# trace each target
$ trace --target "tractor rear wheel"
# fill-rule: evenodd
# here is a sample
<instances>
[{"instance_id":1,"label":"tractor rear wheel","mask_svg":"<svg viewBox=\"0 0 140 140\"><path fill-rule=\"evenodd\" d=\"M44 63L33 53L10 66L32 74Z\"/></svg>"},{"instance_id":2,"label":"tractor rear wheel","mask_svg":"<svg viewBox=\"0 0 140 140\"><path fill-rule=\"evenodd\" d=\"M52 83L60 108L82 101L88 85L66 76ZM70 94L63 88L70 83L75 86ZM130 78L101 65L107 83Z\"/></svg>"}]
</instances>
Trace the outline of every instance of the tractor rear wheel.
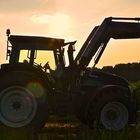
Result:
<instances>
[{"instance_id":1,"label":"tractor rear wheel","mask_svg":"<svg viewBox=\"0 0 140 140\"><path fill-rule=\"evenodd\" d=\"M31 122L35 116L37 111L37 102L32 92L26 88L20 85L11 85L0 92L0 101L1 99L0 106L0 118L1 122L7 126L14 127L16 128L25 126Z\"/></svg>"},{"instance_id":2,"label":"tractor rear wheel","mask_svg":"<svg viewBox=\"0 0 140 140\"><path fill-rule=\"evenodd\" d=\"M41 79L38 78L34 75L21 72L13 72L9 73L6 73L8 74L2 76L0 80L0 120L3 125L9 128L25 128L31 131L38 131L45 123L47 119L48 115L46 96L47 92L45 87L44 84Z\"/></svg>"}]
</instances>

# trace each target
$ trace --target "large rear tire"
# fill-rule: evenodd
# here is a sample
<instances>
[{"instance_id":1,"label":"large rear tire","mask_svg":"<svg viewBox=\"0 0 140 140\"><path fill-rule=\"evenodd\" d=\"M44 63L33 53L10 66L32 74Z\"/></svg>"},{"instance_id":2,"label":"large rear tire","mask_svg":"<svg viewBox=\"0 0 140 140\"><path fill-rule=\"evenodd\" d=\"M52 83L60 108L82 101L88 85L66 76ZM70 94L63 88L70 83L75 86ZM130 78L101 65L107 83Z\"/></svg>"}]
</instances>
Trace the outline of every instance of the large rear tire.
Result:
<instances>
[{"instance_id":1,"label":"large rear tire","mask_svg":"<svg viewBox=\"0 0 140 140\"><path fill-rule=\"evenodd\" d=\"M47 120L48 115L47 96L47 92L45 85L42 80L35 75L27 73L21 72L11 72L4 75L2 76L0 80L0 120L3 125L9 128L25 128L29 130L34 132L40 130L40 128L44 125Z\"/></svg>"}]
</instances>

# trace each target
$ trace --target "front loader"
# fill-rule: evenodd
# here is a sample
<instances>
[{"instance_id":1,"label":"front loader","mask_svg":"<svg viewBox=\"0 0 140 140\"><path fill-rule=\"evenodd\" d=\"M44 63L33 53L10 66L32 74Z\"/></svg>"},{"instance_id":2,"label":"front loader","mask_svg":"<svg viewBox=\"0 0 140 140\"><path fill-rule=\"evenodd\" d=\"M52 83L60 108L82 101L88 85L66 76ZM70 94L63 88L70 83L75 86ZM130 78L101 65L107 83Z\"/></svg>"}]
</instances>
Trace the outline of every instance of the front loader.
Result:
<instances>
[{"instance_id":1,"label":"front loader","mask_svg":"<svg viewBox=\"0 0 140 140\"><path fill-rule=\"evenodd\" d=\"M74 58L73 54L75 50L74 44L75 46L76 41L66 43L64 39L60 39L45 37L12 35L10 35L10 30L7 30L7 35L8 39L7 44L7 58L9 59L9 63L1 65L0 74L0 121L3 126L20 129L25 128L36 131L40 130L45 124L49 115L51 114L55 115L64 114L74 114L84 123L92 127L95 121L106 129L113 130L122 130L127 124L136 124L136 118L137 106L135 97L132 89L127 80L119 76L99 71L95 69L95 66L98 62L104 51L110 38L117 39L131 39L140 38L140 27L139 18L114 18L110 17L103 20L101 25L95 27L83 45L76 57ZM87 67L94 56L95 65L91 69ZM66 66L65 55L65 50L67 50L69 64Z\"/></svg>"}]
</instances>

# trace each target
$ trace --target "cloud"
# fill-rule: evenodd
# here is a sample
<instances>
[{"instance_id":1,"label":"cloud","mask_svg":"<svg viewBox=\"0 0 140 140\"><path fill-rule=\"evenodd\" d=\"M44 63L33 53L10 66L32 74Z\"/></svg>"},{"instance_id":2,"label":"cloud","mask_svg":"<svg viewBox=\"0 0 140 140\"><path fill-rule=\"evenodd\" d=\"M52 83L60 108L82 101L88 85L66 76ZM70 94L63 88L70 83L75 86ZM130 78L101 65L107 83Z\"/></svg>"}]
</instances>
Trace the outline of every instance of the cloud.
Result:
<instances>
[{"instance_id":1,"label":"cloud","mask_svg":"<svg viewBox=\"0 0 140 140\"><path fill-rule=\"evenodd\" d=\"M71 34L71 29L73 25L73 23L72 18L67 15L63 13L57 13L50 15L46 14L38 15L34 15L30 18L31 22L34 22L35 24L39 24L45 27L47 27L48 31L47 31L48 33L53 35L54 36L69 36L70 32Z\"/></svg>"},{"instance_id":2,"label":"cloud","mask_svg":"<svg viewBox=\"0 0 140 140\"><path fill-rule=\"evenodd\" d=\"M51 24L55 22L55 25L57 21L58 23L61 22L62 18L64 23L69 22L67 21L71 18L69 16L62 13L56 13L52 15L45 14L39 15L33 15L31 18L32 21L37 22L41 24Z\"/></svg>"}]
</instances>

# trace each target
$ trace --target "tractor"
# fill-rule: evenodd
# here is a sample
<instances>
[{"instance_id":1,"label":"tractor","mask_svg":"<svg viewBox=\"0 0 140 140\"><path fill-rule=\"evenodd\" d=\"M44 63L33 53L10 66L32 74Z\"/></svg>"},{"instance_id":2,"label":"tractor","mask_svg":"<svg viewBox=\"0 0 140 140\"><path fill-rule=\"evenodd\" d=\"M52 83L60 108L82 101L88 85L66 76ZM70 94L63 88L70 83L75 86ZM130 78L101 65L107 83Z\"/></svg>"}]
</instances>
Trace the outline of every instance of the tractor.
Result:
<instances>
[{"instance_id":1,"label":"tractor","mask_svg":"<svg viewBox=\"0 0 140 140\"><path fill-rule=\"evenodd\" d=\"M110 39L133 39L140 38L140 18L123 18L109 17L104 19L102 23L94 28L79 51L76 57L74 57L75 45L76 41L67 42L63 39L47 37L33 36L11 35L9 28L7 31L7 55L8 63L1 64L0 73L0 123L6 127L10 128L19 129L25 128L31 130L38 131L44 126L47 121L49 115L61 115L65 114L70 115L74 115L83 123L91 127L93 126L95 121L101 126L106 129L115 131L123 129L126 125L136 124L136 116L138 109L135 95L128 81L122 77L113 74L102 72L96 69L95 65L98 63ZM92 68L87 67L94 57L94 64ZM67 61L70 64L66 64Z\"/></svg>"}]
</instances>

